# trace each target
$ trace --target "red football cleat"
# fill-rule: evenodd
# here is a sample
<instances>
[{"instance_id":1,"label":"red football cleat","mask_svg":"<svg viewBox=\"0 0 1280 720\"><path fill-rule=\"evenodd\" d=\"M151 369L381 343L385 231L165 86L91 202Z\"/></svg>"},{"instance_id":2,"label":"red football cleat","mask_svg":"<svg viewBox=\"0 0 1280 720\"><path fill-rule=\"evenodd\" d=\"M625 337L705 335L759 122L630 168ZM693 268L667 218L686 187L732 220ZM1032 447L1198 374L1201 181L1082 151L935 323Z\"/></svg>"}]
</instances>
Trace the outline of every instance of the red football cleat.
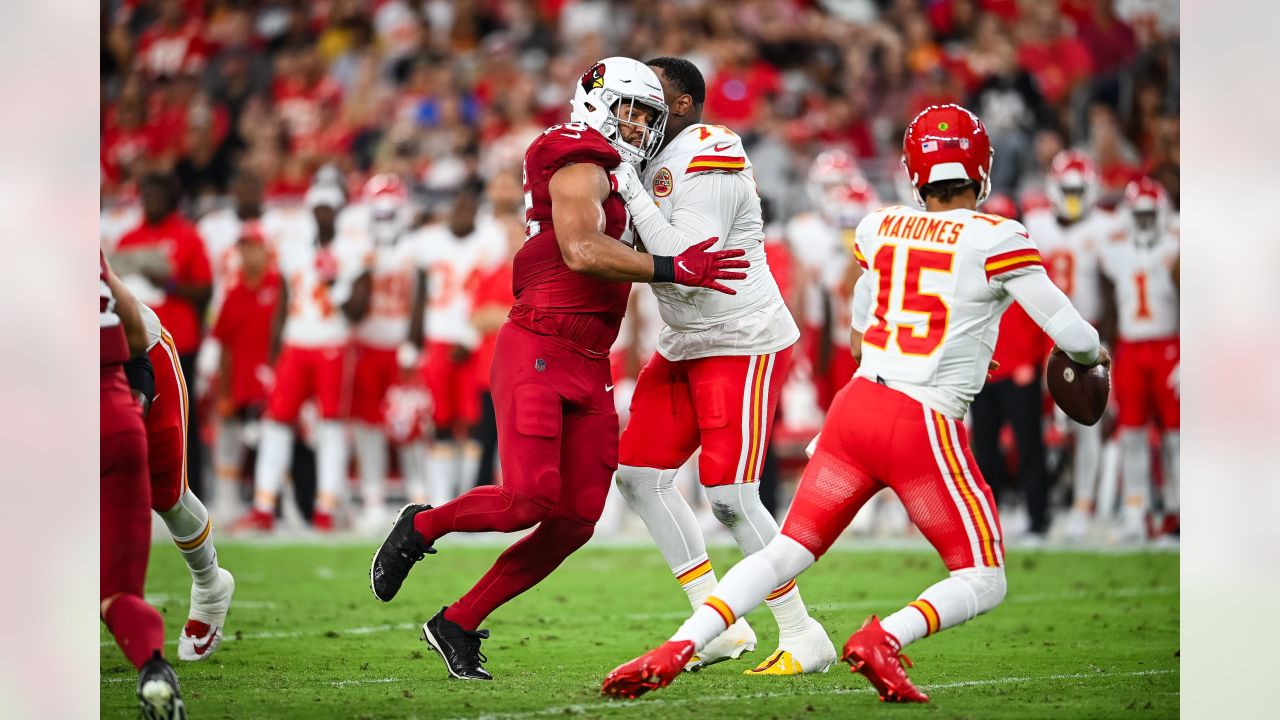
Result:
<instances>
[{"instance_id":1,"label":"red football cleat","mask_svg":"<svg viewBox=\"0 0 1280 720\"><path fill-rule=\"evenodd\" d=\"M910 666L910 660L900 654L900 644L884 630L876 616L872 615L864 623L861 629L854 633L844 645L842 660L850 664L852 671L864 675L878 691L881 701L894 702L928 702L928 697L913 685L903 669L903 664Z\"/></svg>"},{"instance_id":2,"label":"red football cleat","mask_svg":"<svg viewBox=\"0 0 1280 720\"><path fill-rule=\"evenodd\" d=\"M268 512L253 508L233 524L230 529L232 533L249 532L271 532L274 526L274 516Z\"/></svg>"},{"instance_id":3,"label":"red football cleat","mask_svg":"<svg viewBox=\"0 0 1280 720\"><path fill-rule=\"evenodd\" d=\"M619 698L634 699L649 691L667 686L680 674L694 653L694 644L690 641L669 641L646 654L616 668L607 675L602 687L602 694Z\"/></svg>"}]
</instances>

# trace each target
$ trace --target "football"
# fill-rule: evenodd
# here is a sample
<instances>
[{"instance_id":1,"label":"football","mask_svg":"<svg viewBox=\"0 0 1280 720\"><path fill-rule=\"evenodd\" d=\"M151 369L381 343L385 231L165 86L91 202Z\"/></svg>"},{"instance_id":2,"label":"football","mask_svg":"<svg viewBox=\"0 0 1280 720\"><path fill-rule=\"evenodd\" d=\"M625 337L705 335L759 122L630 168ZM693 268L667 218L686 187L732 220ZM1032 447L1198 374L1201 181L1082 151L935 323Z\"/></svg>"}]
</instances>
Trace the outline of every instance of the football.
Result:
<instances>
[{"instance_id":1,"label":"football","mask_svg":"<svg viewBox=\"0 0 1280 720\"><path fill-rule=\"evenodd\" d=\"M1103 364L1089 367L1071 360L1065 353L1053 352L1047 362L1047 382L1049 391L1055 402L1073 421L1089 426L1096 424L1102 417L1107 406L1110 389L1110 372Z\"/></svg>"}]
</instances>

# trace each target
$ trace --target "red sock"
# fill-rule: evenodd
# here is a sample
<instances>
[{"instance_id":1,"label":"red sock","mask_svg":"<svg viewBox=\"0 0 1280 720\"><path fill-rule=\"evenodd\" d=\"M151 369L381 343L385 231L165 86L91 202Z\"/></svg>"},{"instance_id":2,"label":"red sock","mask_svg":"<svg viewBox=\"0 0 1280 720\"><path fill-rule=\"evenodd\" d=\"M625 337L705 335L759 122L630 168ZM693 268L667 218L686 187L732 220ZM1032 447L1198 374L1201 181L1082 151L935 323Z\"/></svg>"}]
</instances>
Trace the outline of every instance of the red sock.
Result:
<instances>
[{"instance_id":1,"label":"red sock","mask_svg":"<svg viewBox=\"0 0 1280 720\"><path fill-rule=\"evenodd\" d=\"M139 670L158 650L163 654L164 634L163 618L158 611L139 596L131 594L121 594L111 602L103 619L121 649L130 662Z\"/></svg>"},{"instance_id":2,"label":"red sock","mask_svg":"<svg viewBox=\"0 0 1280 720\"><path fill-rule=\"evenodd\" d=\"M474 630L496 608L537 584L546 577L570 555L589 540L593 532L593 525L553 515L542 522L534 531L506 550L474 587L445 611L445 618L460 625L465 629Z\"/></svg>"},{"instance_id":3,"label":"red sock","mask_svg":"<svg viewBox=\"0 0 1280 720\"><path fill-rule=\"evenodd\" d=\"M539 522L546 515L546 508L525 494L513 492L506 487L492 486L480 486L439 507L419 513L414 517L414 528L430 545L449 532L510 532L526 529Z\"/></svg>"}]
</instances>

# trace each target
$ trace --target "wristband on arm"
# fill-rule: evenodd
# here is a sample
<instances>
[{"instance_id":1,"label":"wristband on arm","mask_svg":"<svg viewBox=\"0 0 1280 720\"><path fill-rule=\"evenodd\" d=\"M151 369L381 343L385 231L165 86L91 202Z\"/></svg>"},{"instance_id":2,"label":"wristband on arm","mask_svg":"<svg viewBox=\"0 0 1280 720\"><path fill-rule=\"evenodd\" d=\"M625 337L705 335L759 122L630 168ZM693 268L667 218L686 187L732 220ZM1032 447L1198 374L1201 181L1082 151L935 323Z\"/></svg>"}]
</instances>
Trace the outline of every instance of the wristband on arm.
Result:
<instances>
[{"instance_id":1,"label":"wristband on arm","mask_svg":"<svg viewBox=\"0 0 1280 720\"><path fill-rule=\"evenodd\" d=\"M653 258L654 271L651 283L673 283L675 280L675 274L674 257L654 255Z\"/></svg>"}]
</instances>

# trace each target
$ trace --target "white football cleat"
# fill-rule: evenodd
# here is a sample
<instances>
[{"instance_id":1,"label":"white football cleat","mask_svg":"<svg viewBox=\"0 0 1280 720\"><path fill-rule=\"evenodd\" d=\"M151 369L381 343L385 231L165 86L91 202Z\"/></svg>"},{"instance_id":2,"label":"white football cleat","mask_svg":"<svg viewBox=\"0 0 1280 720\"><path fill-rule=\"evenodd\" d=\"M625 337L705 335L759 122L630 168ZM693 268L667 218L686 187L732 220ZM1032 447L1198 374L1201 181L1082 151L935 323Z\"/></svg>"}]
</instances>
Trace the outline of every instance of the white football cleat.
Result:
<instances>
[{"instance_id":1,"label":"white football cleat","mask_svg":"<svg viewBox=\"0 0 1280 720\"><path fill-rule=\"evenodd\" d=\"M1073 508L1067 516L1064 526L1064 539L1069 542L1076 543L1084 542L1088 538L1091 527L1091 518L1087 512L1078 508Z\"/></svg>"},{"instance_id":2,"label":"white football cleat","mask_svg":"<svg viewBox=\"0 0 1280 720\"><path fill-rule=\"evenodd\" d=\"M188 621L179 635L178 656L183 661L201 661L212 655L221 643L225 620L235 589L234 577L227 569L219 568L219 580L212 590L204 590L193 586L191 593L191 603Z\"/></svg>"},{"instance_id":3,"label":"white football cleat","mask_svg":"<svg viewBox=\"0 0 1280 720\"><path fill-rule=\"evenodd\" d=\"M835 662L837 658L834 646L822 625L815 619L809 618L806 628L799 633L780 638L778 648L755 668L744 671L744 675L796 675L812 673L826 673Z\"/></svg>"},{"instance_id":4,"label":"white football cleat","mask_svg":"<svg viewBox=\"0 0 1280 720\"><path fill-rule=\"evenodd\" d=\"M754 651L757 643L756 635L744 618L739 618L736 622L713 640L699 653L695 653L685 666L684 671L694 672L723 661L737 659L747 652Z\"/></svg>"}]
</instances>

